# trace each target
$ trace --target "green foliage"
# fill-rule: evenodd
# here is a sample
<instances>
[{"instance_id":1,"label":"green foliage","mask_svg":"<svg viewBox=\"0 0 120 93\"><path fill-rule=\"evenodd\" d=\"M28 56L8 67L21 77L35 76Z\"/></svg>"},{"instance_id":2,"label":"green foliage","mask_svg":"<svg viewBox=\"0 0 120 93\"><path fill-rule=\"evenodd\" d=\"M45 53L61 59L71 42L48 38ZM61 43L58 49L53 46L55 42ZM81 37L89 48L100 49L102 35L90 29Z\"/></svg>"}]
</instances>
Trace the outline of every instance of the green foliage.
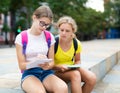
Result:
<instances>
[{"instance_id":1,"label":"green foliage","mask_svg":"<svg viewBox=\"0 0 120 93\"><path fill-rule=\"evenodd\" d=\"M10 4L10 0L0 0L0 13L7 13L9 10Z\"/></svg>"},{"instance_id":2,"label":"green foliage","mask_svg":"<svg viewBox=\"0 0 120 93\"><path fill-rule=\"evenodd\" d=\"M10 31L10 27L6 24L3 24L3 26L2 31L5 32L9 32Z\"/></svg>"},{"instance_id":3,"label":"green foliage","mask_svg":"<svg viewBox=\"0 0 120 93\"><path fill-rule=\"evenodd\" d=\"M109 2L105 4L105 10L104 14L107 19L108 26L111 27L120 27L120 4L119 0L115 0L113 1L109 1Z\"/></svg>"},{"instance_id":4,"label":"green foliage","mask_svg":"<svg viewBox=\"0 0 120 93\"><path fill-rule=\"evenodd\" d=\"M16 32L19 27L22 29L20 30L22 30L26 29L27 25L26 27L27 23L26 25L26 20L23 18L19 19L16 23L15 30Z\"/></svg>"},{"instance_id":5,"label":"green foliage","mask_svg":"<svg viewBox=\"0 0 120 93\"><path fill-rule=\"evenodd\" d=\"M49 5L53 11L54 15L56 20L58 20L59 17L65 15L69 15L77 13L78 13L82 12L78 10L84 7L83 4L88 0L62 0L59 2L56 0L46 0L46 1Z\"/></svg>"},{"instance_id":6,"label":"green foliage","mask_svg":"<svg viewBox=\"0 0 120 93\"><path fill-rule=\"evenodd\" d=\"M68 15L74 18L77 23L78 27L78 31L81 33L88 34L97 34L98 31L102 29L102 23L104 20L103 13L99 12L96 12L95 10L88 8L85 7L85 2L86 4L87 0L62 0L59 2L55 0L46 0L49 4L53 11L55 16L55 20L56 22L59 18L60 17L64 15Z\"/></svg>"},{"instance_id":7,"label":"green foliage","mask_svg":"<svg viewBox=\"0 0 120 93\"><path fill-rule=\"evenodd\" d=\"M32 14L36 8L43 4L43 3L47 3L50 7L52 10L54 14L54 20L56 23L59 18L60 17L66 15L73 17L77 23L78 27L78 32L83 33L89 35L94 34L92 35L96 35L99 32L97 31L102 31L103 29L108 28L111 26L113 26L120 25L120 4L119 0L113 0L117 2L109 2L106 4L105 5L105 12L101 13L102 12L97 12L94 10L90 8L86 8L85 5L85 3L89 0L59 0L61 1L55 0L19 0L19 2L16 0L0 0L0 12L4 13L8 13L6 12L9 11L12 13L15 13L15 18L17 18L15 22L16 24L16 30L18 26L21 26L23 28L30 27L31 23L31 18ZM112 17L112 25L111 22L111 15ZM115 19L115 23L114 21ZM21 19L22 18L24 19Z\"/></svg>"}]
</instances>

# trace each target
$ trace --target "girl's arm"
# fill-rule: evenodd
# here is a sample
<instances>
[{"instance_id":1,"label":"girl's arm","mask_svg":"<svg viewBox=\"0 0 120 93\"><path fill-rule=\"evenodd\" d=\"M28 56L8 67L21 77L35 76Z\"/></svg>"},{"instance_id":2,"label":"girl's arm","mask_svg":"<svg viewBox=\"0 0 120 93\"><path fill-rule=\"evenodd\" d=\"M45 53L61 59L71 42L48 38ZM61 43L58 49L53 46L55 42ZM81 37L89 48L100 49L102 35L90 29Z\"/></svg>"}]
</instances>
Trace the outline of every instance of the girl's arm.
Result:
<instances>
[{"instance_id":1,"label":"girl's arm","mask_svg":"<svg viewBox=\"0 0 120 93\"><path fill-rule=\"evenodd\" d=\"M80 55L80 53L76 53L78 54L75 54L75 64L81 64Z\"/></svg>"},{"instance_id":2,"label":"girl's arm","mask_svg":"<svg viewBox=\"0 0 120 93\"><path fill-rule=\"evenodd\" d=\"M24 54L22 52L22 46L18 45L20 44L15 44L16 46L16 50L18 63L19 67L21 70L25 70L26 68L27 62L26 62Z\"/></svg>"}]
</instances>

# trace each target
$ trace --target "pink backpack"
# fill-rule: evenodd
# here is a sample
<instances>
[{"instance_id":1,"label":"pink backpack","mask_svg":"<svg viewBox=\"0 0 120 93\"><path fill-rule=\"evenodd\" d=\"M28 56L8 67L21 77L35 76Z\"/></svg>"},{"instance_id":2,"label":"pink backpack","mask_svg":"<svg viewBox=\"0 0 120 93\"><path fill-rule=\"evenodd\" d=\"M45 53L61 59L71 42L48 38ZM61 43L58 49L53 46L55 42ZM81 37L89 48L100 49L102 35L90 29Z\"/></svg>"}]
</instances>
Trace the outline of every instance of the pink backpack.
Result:
<instances>
[{"instance_id":1,"label":"pink backpack","mask_svg":"<svg viewBox=\"0 0 120 93\"><path fill-rule=\"evenodd\" d=\"M26 31L22 31L21 34L23 47L22 51L25 56L26 50L26 49L28 41L27 31L25 30ZM45 37L46 37L46 41L48 46L48 48L50 48L51 42L51 36L49 31L44 31ZM21 70L21 74L22 73L25 71Z\"/></svg>"},{"instance_id":2,"label":"pink backpack","mask_svg":"<svg viewBox=\"0 0 120 93\"><path fill-rule=\"evenodd\" d=\"M23 47L23 51L22 51L25 56L26 50L26 49L28 41L27 31L26 30L21 32L22 40ZM50 48L51 42L51 36L49 31L45 30L44 32L46 39L46 43L47 41L48 48Z\"/></svg>"}]
</instances>

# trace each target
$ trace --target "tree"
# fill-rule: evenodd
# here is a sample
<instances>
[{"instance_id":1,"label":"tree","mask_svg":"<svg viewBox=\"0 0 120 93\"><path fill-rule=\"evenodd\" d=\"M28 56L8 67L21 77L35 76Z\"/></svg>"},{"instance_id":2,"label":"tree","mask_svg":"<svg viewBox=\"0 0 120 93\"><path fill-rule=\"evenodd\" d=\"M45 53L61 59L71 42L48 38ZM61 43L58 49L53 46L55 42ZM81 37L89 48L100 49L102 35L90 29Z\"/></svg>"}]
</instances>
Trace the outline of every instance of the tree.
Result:
<instances>
[{"instance_id":1,"label":"tree","mask_svg":"<svg viewBox=\"0 0 120 93\"><path fill-rule=\"evenodd\" d=\"M113 0L115 1L110 0L109 2L105 3L105 10L104 14L107 15L105 17L109 24L109 26L114 27L120 27L120 4L119 0Z\"/></svg>"},{"instance_id":2,"label":"tree","mask_svg":"<svg viewBox=\"0 0 120 93\"><path fill-rule=\"evenodd\" d=\"M5 33L5 43L8 44L7 33L9 30L10 32L10 28L8 26L7 17L9 9L10 3L10 1L8 0L0 0L1 4L0 2L0 12L4 14L4 22L3 29L2 29Z\"/></svg>"},{"instance_id":3,"label":"tree","mask_svg":"<svg viewBox=\"0 0 120 93\"><path fill-rule=\"evenodd\" d=\"M23 17L22 21L23 19L27 21L25 22L24 23L24 27L26 24L26 27L30 26L30 22L31 24L30 19L31 19L29 15L31 15L31 12L33 9L34 8L37 6L38 6L38 1L40 0L19 0L19 4L18 1L14 0L0 0L0 12L3 13L4 13L5 17L4 22L4 26L5 26L3 31L7 34L8 31L5 31L5 29L7 26L7 16L9 11L11 19L10 25L11 29L12 30L9 29L10 32L11 30L10 36L12 39L10 39L10 45L13 40L13 35L12 34L16 32L16 22L22 19L20 18ZM8 43L8 41L7 36L5 42L7 45ZM4 35L6 36L8 35Z\"/></svg>"},{"instance_id":4,"label":"tree","mask_svg":"<svg viewBox=\"0 0 120 93\"><path fill-rule=\"evenodd\" d=\"M63 16L64 15L68 15L72 17L76 20L78 27L78 33L81 33L78 35L82 34L81 35L86 35L90 38L87 39L90 39L93 35L97 35L97 34L99 30L100 29L102 28L102 24L104 20L104 17L102 15L104 14L101 12L96 12L94 9L88 8L85 7L85 2L86 4L87 0L62 0L59 2L55 0L46 0L46 3L47 1L49 5L52 9L54 13L55 17L55 21L57 21L59 17ZM83 37L84 40L84 36Z\"/></svg>"},{"instance_id":5,"label":"tree","mask_svg":"<svg viewBox=\"0 0 120 93\"><path fill-rule=\"evenodd\" d=\"M92 36L97 34L99 30L101 30L103 26L103 23L108 21L105 19L107 19L110 13L110 12L105 11L105 13L97 12L93 9L89 8L88 9L85 5L87 1L88 0L59 0L61 1L53 0L19 0L19 4L18 1L10 0L4 0L3 7L1 2L0 5L3 8L0 8L1 9L5 11L7 11L9 10L12 16L11 17L12 20L11 23L12 30L14 30L18 27L15 27L20 25L16 23L20 23L22 19L22 23L24 23L24 26L29 27L30 27L31 23L31 16L34 10L35 9L39 6L45 4L49 5L52 10L54 14L54 22L56 22L61 16L66 15L73 17L77 23L78 27L78 33L85 35L86 35L91 38ZM7 8L7 10L4 10L4 8ZM22 28L24 28L23 26ZM3 0L2 1L3 3Z\"/></svg>"}]
</instances>

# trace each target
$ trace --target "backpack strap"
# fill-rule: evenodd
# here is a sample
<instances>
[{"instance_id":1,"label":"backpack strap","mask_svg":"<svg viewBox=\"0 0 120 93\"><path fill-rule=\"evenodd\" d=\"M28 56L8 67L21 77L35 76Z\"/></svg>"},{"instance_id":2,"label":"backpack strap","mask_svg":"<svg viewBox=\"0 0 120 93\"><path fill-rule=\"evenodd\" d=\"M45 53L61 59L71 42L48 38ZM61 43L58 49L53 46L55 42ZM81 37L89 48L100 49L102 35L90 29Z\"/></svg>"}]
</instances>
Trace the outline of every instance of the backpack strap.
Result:
<instances>
[{"instance_id":1,"label":"backpack strap","mask_svg":"<svg viewBox=\"0 0 120 93\"><path fill-rule=\"evenodd\" d=\"M28 42L28 37L26 29L25 31L22 31L21 33L22 45L23 45L22 48L22 52L25 56L27 44ZM21 70L21 73L25 72L23 71L25 70Z\"/></svg>"},{"instance_id":2,"label":"backpack strap","mask_svg":"<svg viewBox=\"0 0 120 93\"><path fill-rule=\"evenodd\" d=\"M74 38L73 38L74 50L75 50L74 54L74 56L78 47L78 44L76 39Z\"/></svg>"},{"instance_id":3,"label":"backpack strap","mask_svg":"<svg viewBox=\"0 0 120 93\"><path fill-rule=\"evenodd\" d=\"M55 43L54 50L55 54L56 54L58 47L59 41L59 37L55 37L56 42Z\"/></svg>"},{"instance_id":4,"label":"backpack strap","mask_svg":"<svg viewBox=\"0 0 120 93\"><path fill-rule=\"evenodd\" d=\"M76 39L74 38L73 38L74 50L74 54L72 60L73 61L76 53L77 47L78 49L78 44Z\"/></svg>"},{"instance_id":5,"label":"backpack strap","mask_svg":"<svg viewBox=\"0 0 120 93\"><path fill-rule=\"evenodd\" d=\"M45 30L44 32L46 39L46 43L47 41L48 48L50 48L51 42L51 36L49 31Z\"/></svg>"},{"instance_id":6,"label":"backpack strap","mask_svg":"<svg viewBox=\"0 0 120 93\"><path fill-rule=\"evenodd\" d=\"M74 50L74 55L72 59L72 61L76 53L78 46L77 40L74 38L73 38Z\"/></svg>"},{"instance_id":7,"label":"backpack strap","mask_svg":"<svg viewBox=\"0 0 120 93\"><path fill-rule=\"evenodd\" d=\"M22 43L23 46L22 49L23 47L22 51L25 56L27 44L28 42L28 38L27 31L22 31L21 33Z\"/></svg>"}]
</instances>

